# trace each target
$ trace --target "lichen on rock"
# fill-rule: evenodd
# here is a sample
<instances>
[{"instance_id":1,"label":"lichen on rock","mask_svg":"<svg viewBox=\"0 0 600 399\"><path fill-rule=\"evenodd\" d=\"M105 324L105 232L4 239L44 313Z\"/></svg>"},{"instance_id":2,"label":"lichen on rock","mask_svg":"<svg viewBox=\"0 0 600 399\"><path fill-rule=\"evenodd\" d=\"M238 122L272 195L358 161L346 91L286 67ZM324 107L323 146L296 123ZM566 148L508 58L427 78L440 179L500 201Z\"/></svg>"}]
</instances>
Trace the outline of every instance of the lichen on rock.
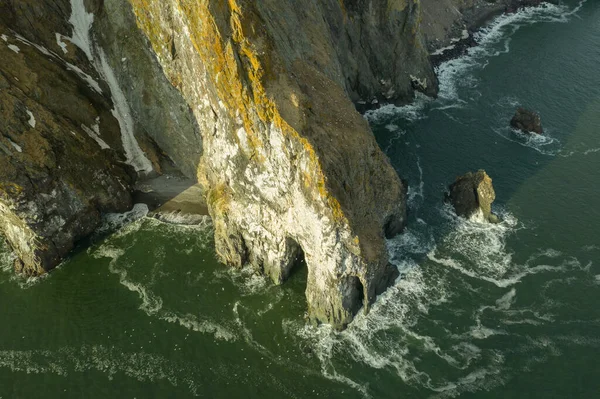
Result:
<instances>
[{"instance_id":1,"label":"lichen on rock","mask_svg":"<svg viewBox=\"0 0 600 399\"><path fill-rule=\"evenodd\" d=\"M25 29L24 18L53 10L48 26L36 22L27 33L27 51L10 57L42 57L40 71L31 74L61 76L63 101L55 104L37 97L36 87L44 92L50 84L28 77L13 86L30 82L30 92L24 91L25 113L15 111L6 118L19 121L17 132L36 129L32 139L40 145L27 145L28 133L7 133L0 147L8 155L1 160L10 166L2 178L4 213L11 224L2 228L23 260L31 254L50 256L52 261L25 261L36 274L61 260L77 240L92 231L101 213L130 207L131 171L122 161L132 163L139 171L160 170L159 157L168 157L188 176L199 182L215 227L216 253L224 263L239 267L248 262L279 285L287 279L299 255L304 257L308 268L307 299L310 318L344 328L361 308L366 310L399 273L388 261L385 238L400 232L406 220L406 188L375 141L366 121L356 112L353 101L407 103L417 90L433 95L438 87L421 32L421 2L416 0L389 0L383 3L330 0L299 5L293 0L41 0L12 1L0 6L9 18L3 22L16 31ZM29 186L25 177L37 173L44 182L43 190L36 179ZM11 228L32 244L21 246ZM54 213L73 218L51 223ZM143 150L151 161L134 162ZM30 111L35 117L35 128L30 122ZM33 199L35 208L26 208ZM47 91L57 96L53 86Z\"/></svg>"},{"instance_id":2,"label":"lichen on rock","mask_svg":"<svg viewBox=\"0 0 600 399\"><path fill-rule=\"evenodd\" d=\"M278 284L286 279L297 255L303 252L308 268L307 297L310 317L340 327L346 326L361 307L367 308L395 275L395 269L389 266L384 243L385 227L402 225L405 218L405 188L375 141L366 122L355 110L344 85L298 55L310 51L316 59L320 44L314 36L308 43L284 50L281 34L289 33L285 27L274 33L272 14L302 12L288 2L268 4L250 1L207 2L131 0L139 27L146 34L168 78L179 89L194 111L203 139L203 155L198 166L198 179L207 189L207 204L214 222L217 253L223 262L237 267L248 261ZM406 84L410 88L410 77L407 73Z\"/></svg>"},{"instance_id":3,"label":"lichen on rock","mask_svg":"<svg viewBox=\"0 0 600 399\"><path fill-rule=\"evenodd\" d=\"M484 220L493 223L497 223L500 219L491 211L491 206L495 199L495 192L492 184L492 180L483 169L474 173L470 172L462 176L458 177L454 183L450 185L447 199L453 206L458 216L469 218L480 214Z\"/></svg>"},{"instance_id":4,"label":"lichen on rock","mask_svg":"<svg viewBox=\"0 0 600 399\"><path fill-rule=\"evenodd\" d=\"M110 112L111 104L72 71L68 71L63 64L41 45L36 46L12 33L6 40L21 48L17 54L4 45L0 46L0 115L3 122L0 126L0 229L19 259L16 264L17 271L30 275L39 275L55 267L72 249L78 240L90 234L99 225L101 212L127 211L131 206L130 187L133 178L128 167L122 165L123 153L120 149L119 125ZM96 130L102 139L92 137ZM106 146L101 146L97 140L101 140Z\"/></svg>"}]
</instances>

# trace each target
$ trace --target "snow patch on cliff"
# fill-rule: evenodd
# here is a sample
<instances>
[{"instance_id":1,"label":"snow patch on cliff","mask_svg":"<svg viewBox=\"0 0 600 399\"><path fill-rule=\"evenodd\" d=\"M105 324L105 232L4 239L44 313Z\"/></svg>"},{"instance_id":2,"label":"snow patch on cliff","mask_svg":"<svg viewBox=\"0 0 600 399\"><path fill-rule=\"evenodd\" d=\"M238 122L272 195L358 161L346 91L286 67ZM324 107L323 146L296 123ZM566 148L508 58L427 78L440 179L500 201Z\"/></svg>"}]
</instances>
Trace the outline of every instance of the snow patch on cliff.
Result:
<instances>
[{"instance_id":1,"label":"snow patch on cliff","mask_svg":"<svg viewBox=\"0 0 600 399\"><path fill-rule=\"evenodd\" d=\"M29 116L28 124L33 128L37 127L36 126L36 120L34 114L29 110L26 111Z\"/></svg>"},{"instance_id":2,"label":"snow patch on cliff","mask_svg":"<svg viewBox=\"0 0 600 399\"><path fill-rule=\"evenodd\" d=\"M93 41L90 33L94 18L93 14L87 12L83 0L71 0L72 13L69 22L73 27L73 35L69 40L83 50L97 71L104 79L110 89L114 106L112 113L119 122L122 135L122 142L126 157L126 162L130 165L134 167L137 172L145 174L150 173L153 169L152 165L139 146L134 135L134 123L128 103L115 75L107 60L105 53Z\"/></svg>"}]
</instances>

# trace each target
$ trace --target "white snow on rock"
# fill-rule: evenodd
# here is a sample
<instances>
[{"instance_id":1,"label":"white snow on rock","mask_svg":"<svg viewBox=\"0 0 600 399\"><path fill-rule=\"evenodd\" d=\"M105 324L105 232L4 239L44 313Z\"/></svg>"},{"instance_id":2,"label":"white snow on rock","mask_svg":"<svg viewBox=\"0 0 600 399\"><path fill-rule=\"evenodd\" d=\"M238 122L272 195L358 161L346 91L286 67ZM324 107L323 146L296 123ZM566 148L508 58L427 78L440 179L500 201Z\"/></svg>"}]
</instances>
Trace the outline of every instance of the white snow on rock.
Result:
<instances>
[{"instance_id":1,"label":"white snow on rock","mask_svg":"<svg viewBox=\"0 0 600 399\"><path fill-rule=\"evenodd\" d=\"M152 165L139 146L134 135L134 123L128 103L124 94L120 87L114 72L110 66L103 51L93 43L90 33L94 18L93 14L87 12L83 0L71 0L72 14L68 22L73 26L73 35L70 39L72 43L76 45L83 50L100 75L104 78L110 89L114 106L112 113L119 122L121 130L123 148L126 156L126 162L135 168L136 172L148 173L153 170Z\"/></svg>"},{"instance_id":2,"label":"white snow on rock","mask_svg":"<svg viewBox=\"0 0 600 399\"><path fill-rule=\"evenodd\" d=\"M8 41L8 37L4 34L3 34L0 36L2 40L6 42Z\"/></svg>"},{"instance_id":3,"label":"white snow on rock","mask_svg":"<svg viewBox=\"0 0 600 399\"><path fill-rule=\"evenodd\" d=\"M7 46L13 51L18 54L20 52L20 48L18 46L11 44Z\"/></svg>"},{"instance_id":4,"label":"white snow on rock","mask_svg":"<svg viewBox=\"0 0 600 399\"><path fill-rule=\"evenodd\" d=\"M28 121L29 125L33 128L35 128L36 124L36 120L34 114L30 111L28 110L26 111L29 116L29 120Z\"/></svg>"},{"instance_id":5,"label":"white snow on rock","mask_svg":"<svg viewBox=\"0 0 600 399\"><path fill-rule=\"evenodd\" d=\"M17 151L20 153L22 153L23 152L21 147L10 139L8 139L11 144L15 149Z\"/></svg>"},{"instance_id":6,"label":"white snow on rock","mask_svg":"<svg viewBox=\"0 0 600 399\"><path fill-rule=\"evenodd\" d=\"M96 141L101 148L102 149L108 149L111 147L100 137L99 132L98 125L95 125L90 128L82 124L81 127L88 135L89 136Z\"/></svg>"},{"instance_id":7,"label":"white snow on rock","mask_svg":"<svg viewBox=\"0 0 600 399\"><path fill-rule=\"evenodd\" d=\"M72 13L68 22L73 26L73 34L70 40L71 42L84 51L90 61L93 61L92 48L90 33L94 18L93 14L86 11L83 0L70 0Z\"/></svg>"},{"instance_id":8,"label":"white snow on rock","mask_svg":"<svg viewBox=\"0 0 600 399\"><path fill-rule=\"evenodd\" d=\"M59 33L55 33L56 37L56 41L58 45L62 50L64 54L68 54L67 45L63 40L64 36Z\"/></svg>"}]
</instances>

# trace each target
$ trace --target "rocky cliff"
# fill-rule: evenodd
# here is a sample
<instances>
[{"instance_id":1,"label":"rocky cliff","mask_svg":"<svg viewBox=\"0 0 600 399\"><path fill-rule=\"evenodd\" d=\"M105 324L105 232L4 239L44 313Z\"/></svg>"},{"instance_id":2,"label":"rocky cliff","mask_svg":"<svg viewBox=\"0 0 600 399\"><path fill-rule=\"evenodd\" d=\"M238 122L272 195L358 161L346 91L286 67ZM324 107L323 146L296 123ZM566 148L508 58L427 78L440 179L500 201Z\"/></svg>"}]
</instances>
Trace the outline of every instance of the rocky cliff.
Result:
<instances>
[{"instance_id":1,"label":"rocky cliff","mask_svg":"<svg viewBox=\"0 0 600 399\"><path fill-rule=\"evenodd\" d=\"M201 183L214 224L217 254L223 262L238 267L248 262L280 284L287 278L301 255L308 266L307 297L310 318L344 327L362 306L365 310L396 277L397 271L389 265L384 240L402 230L406 214L406 189L352 103L409 102L417 89L434 96L437 85L424 37L421 5L433 1L403 0L369 1L343 0L308 0L300 6L293 0L2 0L0 7L0 55L4 61L0 66L0 228L20 259L17 267L29 274L40 274L56 266L78 241L98 226L101 213L124 210L131 206L131 186L136 178L159 173L166 157L185 174Z\"/></svg>"}]
</instances>

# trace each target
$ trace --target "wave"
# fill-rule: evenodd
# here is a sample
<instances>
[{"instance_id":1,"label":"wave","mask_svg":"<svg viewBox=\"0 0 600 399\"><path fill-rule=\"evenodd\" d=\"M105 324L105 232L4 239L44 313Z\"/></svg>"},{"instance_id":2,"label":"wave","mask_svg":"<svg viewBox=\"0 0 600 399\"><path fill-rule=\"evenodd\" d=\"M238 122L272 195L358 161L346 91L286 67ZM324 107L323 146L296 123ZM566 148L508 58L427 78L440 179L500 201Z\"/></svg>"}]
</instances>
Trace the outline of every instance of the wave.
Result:
<instances>
[{"instance_id":1,"label":"wave","mask_svg":"<svg viewBox=\"0 0 600 399\"><path fill-rule=\"evenodd\" d=\"M160 231L171 234L188 234L190 228L194 229L196 234L204 230L205 235L198 235L198 241L204 242L210 239L210 226L180 226L170 225L151 218L144 218L129 224L114 234L101 245L91 251L91 256L98 258L109 258L109 271L119 277L119 283L132 292L137 294L141 302L139 309L148 315L170 323L176 324L192 331L211 334L217 339L228 341L237 339L237 335L232 329L205 316L184 313L166 308L163 298L152 290L154 282L150 275L149 281L143 280L138 280L130 275L135 265L128 262L124 255L136 245L136 237L146 231ZM161 268L165 254L160 255L161 248L155 248L155 266ZM198 249L205 249L205 244L200 243Z\"/></svg>"},{"instance_id":2,"label":"wave","mask_svg":"<svg viewBox=\"0 0 600 399\"><path fill-rule=\"evenodd\" d=\"M435 69L439 82L438 99L435 101L419 93L412 104L404 106L387 105L375 110L368 111L364 116L372 123L385 123L392 118L399 118L412 122L428 117L424 111L429 104L433 110L441 110L464 107L468 102L461 98L461 88L476 88L480 83L471 72L476 69L481 69L486 67L490 59L509 52L513 34L518 31L521 27L537 23L567 23L575 16L587 0L582 0L572 10L566 5L557 5L546 3L538 7L528 7L512 14L505 14L497 17L475 34L475 39L478 45L469 49L466 55L443 62Z\"/></svg>"},{"instance_id":3,"label":"wave","mask_svg":"<svg viewBox=\"0 0 600 399\"><path fill-rule=\"evenodd\" d=\"M117 375L124 375L142 382L152 382L164 380L174 386L187 387L192 394L196 396L201 393L201 385L194 381L199 380L200 370L192 363L173 361L156 354L145 352L123 352L118 348L99 345L85 345L79 348L65 347L54 351L46 350L0 350L0 368L6 368L14 372L24 372L30 374L54 374L59 376L66 377L72 373L85 373L91 371L95 371L105 374L110 381Z\"/></svg>"},{"instance_id":4,"label":"wave","mask_svg":"<svg viewBox=\"0 0 600 399\"><path fill-rule=\"evenodd\" d=\"M565 283L565 273L584 273L587 279L591 273L577 259L550 248L535 250L522 265L515 261L508 242L519 230L528 228L507 211L497 210L504 222L497 224L484 223L476 217L470 219L458 218L447 205L439 209L446 224L439 228L443 233L442 237L435 237L434 228L420 219L399 236L387 242L391 261L401 272L401 277L375 303L368 314L359 314L347 330L338 333L327 326L316 327L296 325L296 336L309 343L320 363L323 377L349 385L366 398L375 396L364 375L376 373L390 373L421 393L424 388L435 398L454 397L463 393L491 389L507 383L521 369L515 369L508 358L518 351L528 351L531 365L553 356L559 346L554 338L548 338L546 344L532 347L531 337L522 334L519 326L526 325L541 329L556 322L555 313L565 305L546 296L543 281ZM528 293L519 301L519 283L531 275L539 275L536 284L542 284L533 301ZM509 339L514 350L506 351L500 342ZM591 276L592 280L600 282L600 276Z\"/></svg>"}]
</instances>

